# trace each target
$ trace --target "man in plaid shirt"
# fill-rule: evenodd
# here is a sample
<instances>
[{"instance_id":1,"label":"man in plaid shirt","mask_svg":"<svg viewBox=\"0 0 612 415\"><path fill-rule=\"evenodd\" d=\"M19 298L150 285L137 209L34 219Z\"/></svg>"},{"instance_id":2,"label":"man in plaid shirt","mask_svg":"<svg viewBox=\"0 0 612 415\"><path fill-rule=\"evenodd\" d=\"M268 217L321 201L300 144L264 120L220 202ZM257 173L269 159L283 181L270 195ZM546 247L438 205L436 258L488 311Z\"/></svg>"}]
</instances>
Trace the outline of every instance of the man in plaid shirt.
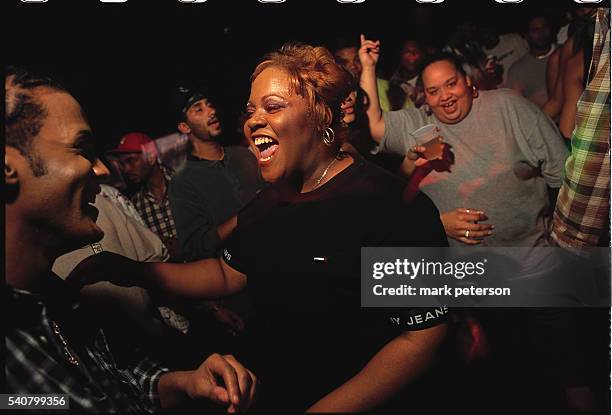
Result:
<instances>
[{"instance_id":1,"label":"man in plaid shirt","mask_svg":"<svg viewBox=\"0 0 612 415\"><path fill-rule=\"evenodd\" d=\"M123 174L126 180L141 187L132 197L131 200L147 226L160 237L169 251L173 260L177 260L181 257L177 237L175 221L171 211L168 196L168 186L172 172L160 163L157 156L157 149L153 140L145 134L137 132L132 132L123 136L117 148L109 152L109 155L117 157Z\"/></svg>"},{"instance_id":2,"label":"man in plaid shirt","mask_svg":"<svg viewBox=\"0 0 612 415\"><path fill-rule=\"evenodd\" d=\"M572 153L565 164L565 179L559 194L553 219L552 238L558 245L565 247L591 247L599 245L605 246L609 245L610 179L610 54L609 8L598 8L596 16L596 23L593 44L593 52L587 86L577 104L576 126L572 138Z\"/></svg>"},{"instance_id":3,"label":"man in plaid shirt","mask_svg":"<svg viewBox=\"0 0 612 415\"><path fill-rule=\"evenodd\" d=\"M565 248L584 248L609 245L610 237L610 120L610 31L609 8L599 8L596 12L596 21L593 42L593 50L587 85L577 104L576 123L572 136L572 153L566 161L564 181L559 193L552 222L551 242ZM588 335L580 337L580 341L585 344L595 342L597 334L606 339L608 334L609 308L595 308L577 315L576 321L587 320L606 322L594 335L592 323ZM570 405L584 413L591 412L594 406L593 390L576 382L565 390ZM563 326L567 333L572 333L574 322ZM574 357L569 359L571 364L578 359Z\"/></svg>"},{"instance_id":4,"label":"man in plaid shirt","mask_svg":"<svg viewBox=\"0 0 612 415\"><path fill-rule=\"evenodd\" d=\"M37 77L15 68L8 68L5 80L5 145L6 271L5 302L9 308L9 321L5 329L6 362L5 366L6 388L3 393L26 394L68 394L70 410L77 412L112 413L151 413L163 408L171 407L189 399L203 398L226 407L229 413L246 410L253 398L256 381L255 376L231 356L210 355L196 370L172 372L142 356L126 352L118 354L112 352L102 330L97 327L94 315L87 313L76 301L77 293L51 271L53 260L64 253L101 239L103 232L95 223L98 211L93 205L96 194L100 191L99 182L110 173L96 156L93 136L80 106L71 95L48 78Z\"/></svg>"}]
</instances>

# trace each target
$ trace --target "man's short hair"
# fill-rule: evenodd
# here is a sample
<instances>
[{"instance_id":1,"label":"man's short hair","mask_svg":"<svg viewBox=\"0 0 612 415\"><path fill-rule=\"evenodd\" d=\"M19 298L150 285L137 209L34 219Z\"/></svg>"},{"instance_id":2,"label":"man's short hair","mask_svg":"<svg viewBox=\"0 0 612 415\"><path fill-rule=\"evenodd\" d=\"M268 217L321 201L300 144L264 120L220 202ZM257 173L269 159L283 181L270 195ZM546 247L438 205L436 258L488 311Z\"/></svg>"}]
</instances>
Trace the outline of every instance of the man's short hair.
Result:
<instances>
[{"instance_id":1,"label":"man's short hair","mask_svg":"<svg viewBox=\"0 0 612 415\"><path fill-rule=\"evenodd\" d=\"M523 34L527 34L529 31L529 27L532 21L536 19L541 18L545 19L552 32L553 31L557 32L557 25L552 16L545 10L537 9L533 10L525 16L521 23L521 29Z\"/></svg>"},{"instance_id":2,"label":"man's short hair","mask_svg":"<svg viewBox=\"0 0 612 415\"><path fill-rule=\"evenodd\" d=\"M16 148L29 162L35 176L43 176L46 172L45 166L32 147L33 138L38 135L47 115L46 108L34 97L33 90L40 87L44 87L59 91L67 91L62 86L50 78L29 72L25 69L10 66L6 69L5 78L5 135L6 145Z\"/></svg>"}]
</instances>

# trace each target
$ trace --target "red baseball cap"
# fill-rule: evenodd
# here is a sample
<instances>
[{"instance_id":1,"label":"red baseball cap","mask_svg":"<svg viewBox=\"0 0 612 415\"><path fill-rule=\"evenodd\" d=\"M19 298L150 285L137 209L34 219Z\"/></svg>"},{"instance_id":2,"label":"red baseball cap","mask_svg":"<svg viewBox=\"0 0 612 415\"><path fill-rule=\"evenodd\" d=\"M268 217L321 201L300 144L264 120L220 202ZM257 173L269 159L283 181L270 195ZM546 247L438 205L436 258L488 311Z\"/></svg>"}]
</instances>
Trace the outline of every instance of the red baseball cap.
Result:
<instances>
[{"instance_id":1,"label":"red baseball cap","mask_svg":"<svg viewBox=\"0 0 612 415\"><path fill-rule=\"evenodd\" d=\"M153 140L145 134L137 132L133 132L124 135L121 139L118 146L114 149L109 151L108 154L131 153L140 153L144 150L151 147L153 145Z\"/></svg>"}]
</instances>

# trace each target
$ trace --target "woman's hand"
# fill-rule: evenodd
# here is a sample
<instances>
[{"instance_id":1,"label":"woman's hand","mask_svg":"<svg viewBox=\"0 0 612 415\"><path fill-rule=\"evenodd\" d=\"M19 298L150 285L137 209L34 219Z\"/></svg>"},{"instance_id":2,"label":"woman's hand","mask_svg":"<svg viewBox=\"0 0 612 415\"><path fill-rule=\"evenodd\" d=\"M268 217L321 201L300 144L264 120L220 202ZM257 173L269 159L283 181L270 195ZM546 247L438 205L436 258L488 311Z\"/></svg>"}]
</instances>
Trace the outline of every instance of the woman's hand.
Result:
<instances>
[{"instance_id":1,"label":"woman's hand","mask_svg":"<svg viewBox=\"0 0 612 415\"><path fill-rule=\"evenodd\" d=\"M406 155L407 158L415 163L416 166L421 166L428 162L428 160L421 156L426 152L427 148L421 145L417 145L410 148Z\"/></svg>"},{"instance_id":2,"label":"woman's hand","mask_svg":"<svg viewBox=\"0 0 612 415\"><path fill-rule=\"evenodd\" d=\"M440 217L446 232L447 236L463 243L470 245L476 245L481 243L483 238L491 235L495 225L489 224L484 224L476 223L488 219L485 213L477 209L467 208L457 208L457 209L441 214Z\"/></svg>"},{"instance_id":3,"label":"woman's hand","mask_svg":"<svg viewBox=\"0 0 612 415\"><path fill-rule=\"evenodd\" d=\"M360 36L361 45L358 53L361 64L363 68L374 68L378 61L380 54L380 41L374 41L365 39L365 37L362 33Z\"/></svg>"},{"instance_id":4,"label":"woman's hand","mask_svg":"<svg viewBox=\"0 0 612 415\"><path fill-rule=\"evenodd\" d=\"M431 168L427 169L429 161L421 156L426 150L425 146L420 146L416 145L408 150L399 169L399 173L405 177L410 178L414 172L417 167L422 167L427 170L427 173L433 169Z\"/></svg>"}]
</instances>

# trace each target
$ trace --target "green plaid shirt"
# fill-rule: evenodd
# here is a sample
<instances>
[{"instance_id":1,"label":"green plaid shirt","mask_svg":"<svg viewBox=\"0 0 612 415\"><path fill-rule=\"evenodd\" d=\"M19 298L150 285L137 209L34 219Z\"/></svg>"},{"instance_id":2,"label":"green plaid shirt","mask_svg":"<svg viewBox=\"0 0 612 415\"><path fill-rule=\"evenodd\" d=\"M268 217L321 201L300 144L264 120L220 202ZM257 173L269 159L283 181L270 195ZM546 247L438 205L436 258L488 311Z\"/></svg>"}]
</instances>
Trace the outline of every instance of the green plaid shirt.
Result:
<instances>
[{"instance_id":1,"label":"green plaid shirt","mask_svg":"<svg viewBox=\"0 0 612 415\"><path fill-rule=\"evenodd\" d=\"M581 247L596 246L604 231L608 229L610 206L610 50L609 8L599 8L597 12L595 31L593 43L593 55L589 73L589 82L577 104L576 126L572 135L572 152L565 165L565 178L559 194L553 219L551 236L554 242L563 247Z\"/></svg>"}]
</instances>

